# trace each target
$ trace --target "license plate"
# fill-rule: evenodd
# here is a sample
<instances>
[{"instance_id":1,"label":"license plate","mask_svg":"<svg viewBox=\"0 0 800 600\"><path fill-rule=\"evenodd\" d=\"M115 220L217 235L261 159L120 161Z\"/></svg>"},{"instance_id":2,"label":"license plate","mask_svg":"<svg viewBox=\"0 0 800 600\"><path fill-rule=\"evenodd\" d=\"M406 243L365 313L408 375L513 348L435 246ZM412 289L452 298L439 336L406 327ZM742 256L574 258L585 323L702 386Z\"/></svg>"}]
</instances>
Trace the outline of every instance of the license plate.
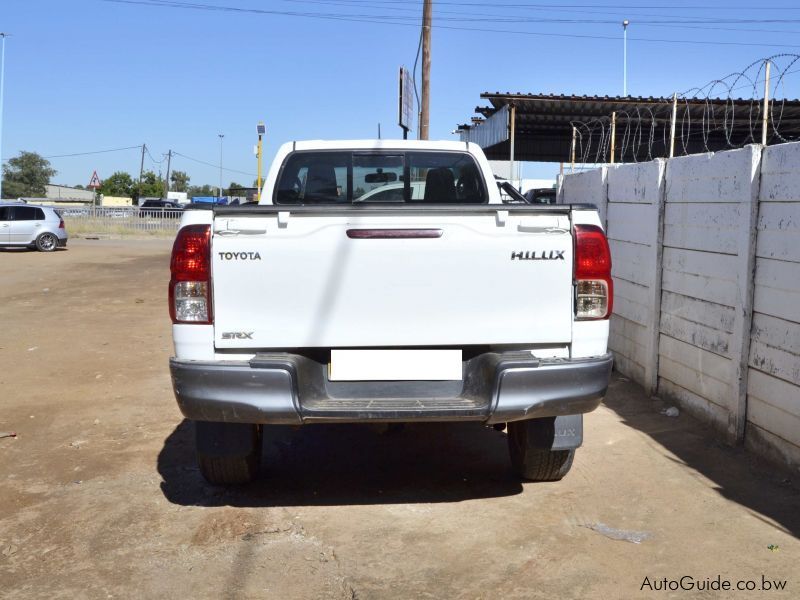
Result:
<instances>
[{"instance_id":1,"label":"license plate","mask_svg":"<svg viewBox=\"0 0 800 600\"><path fill-rule=\"evenodd\" d=\"M329 368L329 380L334 381L381 381L462 380L462 350L332 350Z\"/></svg>"}]
</instances>

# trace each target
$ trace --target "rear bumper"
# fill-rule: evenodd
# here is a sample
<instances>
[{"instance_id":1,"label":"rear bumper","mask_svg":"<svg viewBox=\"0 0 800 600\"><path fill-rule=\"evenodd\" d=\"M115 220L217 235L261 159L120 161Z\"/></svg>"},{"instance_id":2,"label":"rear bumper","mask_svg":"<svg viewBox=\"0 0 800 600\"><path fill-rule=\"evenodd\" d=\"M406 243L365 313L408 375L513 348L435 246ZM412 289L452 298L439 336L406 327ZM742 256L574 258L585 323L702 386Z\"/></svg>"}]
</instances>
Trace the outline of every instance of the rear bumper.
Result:
<instances>
[{"instance_id":1,"label":"rear bumper","mask_svg":"<svg viewBox=\"0 0 800 600\"><path fill-rule=\"evenodd\" d=\"M595 410L605 395L612 365L611 354L585 359L535 359L528 352L485 353L464 362L463 381L385 382L331 382L326 378L327 366L303 356L285 353L257 355L252 361L191 361L170 359L170 367L175 397L184 416L192 420L268 424L296 424L326 421L351 422L382 421L447 421L468 420L498 423L532 418L586 413Z\"/></svg>"}]
</instances>

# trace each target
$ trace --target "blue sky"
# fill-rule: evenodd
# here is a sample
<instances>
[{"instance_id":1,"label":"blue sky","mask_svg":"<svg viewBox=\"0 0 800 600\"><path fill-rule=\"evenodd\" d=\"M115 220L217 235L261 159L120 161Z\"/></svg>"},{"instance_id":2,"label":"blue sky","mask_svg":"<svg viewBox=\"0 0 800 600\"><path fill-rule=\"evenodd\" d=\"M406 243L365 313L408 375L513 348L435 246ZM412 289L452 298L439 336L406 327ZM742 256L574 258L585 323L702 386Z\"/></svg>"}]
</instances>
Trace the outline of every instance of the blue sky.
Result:
<instances>
[{"instance_id":1,"label":"blue sky","mask_svg":"<svg viewBox=\"0 0 800 600\"><path fill-rule=\"evenodd\" d=\"M279 143L294 139L375 137L380 122L384 137L397 137L397 67L412 67L420 34L418 24L387 24L281 15L198 10L91 0L1 0L0 31L8 32L2 157L6 159L24 149L50 156L147 144L150 152L144 168L165 170L164 154L170 149L205 162L219 164L219 133L224 133L223 158L224 172L223 183L251 184L257 167L252 151L259 119L267 123L265 170ZM739 70L756 59L780 52L800 52L800 6L798 2L767 0L768 4L720 0L634 2L630 0L548 2L435 1L434 25L527 32L522 34L434 28L432 47L431 139L455 139L449 132L472 116L482 91L515 91L540 93L620 94L622 86L621 19L629 17L629 92L633 95L669 95ZM409 17L421 15L422 1L350 0L193 0L196 4L281 11ZM50 160L59 173L53 182L85 185L96 168L102 179L118 169L138 175L139 149ZM219 169L177 156L171 167L189 172L192 184L218 184ZM769 19L777 23L744 23L647 25L636 22L655 19ZM800 97L800 72L787 78L787 96ZM525 168L528 176L555 174L554 166ZM615 23L553 23L544 19L593 19ZM636 38L704 41L712 44L646 42ZM529 35L530 32L607 37L611 39ZM723 45L719 42L751 43L755 46ZM512 22L493 22L488 19L507 17Z\"/></svg>"}]
</instances>

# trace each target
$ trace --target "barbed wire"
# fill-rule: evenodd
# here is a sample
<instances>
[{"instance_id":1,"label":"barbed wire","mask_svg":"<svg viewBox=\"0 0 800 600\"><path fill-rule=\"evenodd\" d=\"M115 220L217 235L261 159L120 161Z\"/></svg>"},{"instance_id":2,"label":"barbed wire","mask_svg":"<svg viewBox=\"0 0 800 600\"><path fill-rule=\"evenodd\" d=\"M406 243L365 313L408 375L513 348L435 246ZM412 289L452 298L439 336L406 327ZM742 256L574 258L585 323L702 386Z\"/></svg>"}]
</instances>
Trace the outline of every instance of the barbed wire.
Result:
<instances>
[{"instance_id":1,"label":"barbed wire","mask_svg":"<svg viewBox=\"0 0 800 600\"><path fill-rule=\"evenodd\" d=\"M800 140L800 100L791 100L786 78L800 72L800 54L780 53L754 61L742 70L673 95L659 98L632 98L625 101L631 105L612 114L583 121L571 121L575 134L574 159L578 164L603 164L611 162L612 146L615 162L640 162L670 155L670 147L673 142L671 131L674 111L674 156L739 148L747 144L761 142L764 124L764 93L768 90L767 125L767 144ZM767 71L769 67L770 72L767 90Z\"/></svg>"}]
</instances>

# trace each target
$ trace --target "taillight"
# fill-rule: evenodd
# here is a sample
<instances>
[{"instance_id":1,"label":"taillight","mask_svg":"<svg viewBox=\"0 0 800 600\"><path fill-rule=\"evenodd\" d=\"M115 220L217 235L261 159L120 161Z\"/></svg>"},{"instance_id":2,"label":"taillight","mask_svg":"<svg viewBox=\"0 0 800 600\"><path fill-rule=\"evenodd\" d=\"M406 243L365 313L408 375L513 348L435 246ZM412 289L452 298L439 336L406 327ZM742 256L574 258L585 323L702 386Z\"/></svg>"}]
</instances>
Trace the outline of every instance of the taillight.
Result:
<instances>
[{"instance_id":1,"label":"taillight","mask_svg":"<svg viewBox=\"0 0 800 600\"><path fill-rule=\"evenodd\" d=\"M593 225L575 225L575 272L576 294L576 318L581 320L588 319L606 319L611 316L613 305L613 283L611 275L611 255L606 236L600 227Z\"/></svg>"},{"instance_id":2,"label":"taillight","mask_svg":"<svg viewBox=\"0 0 800 600\"><path fill-rule=\"evenodd\" d=\"M65 226L63 218L61 218L58 227L58 229L65 229Z\"/></svg>"},{"instance_id":3,"label":"taillight","mask_svg":"<svg viewBox=\"0 0 800 600\"><path fill-rule=\"evenodd\" d=\"M213 322L213 315L211 301L211 282L210 249L211 234L209 225L189 225L178 231L173 247L170 266L171 278L169 285L169 305L170 315L173 323L209 324Z\"/></svg>"}]
</instances>

